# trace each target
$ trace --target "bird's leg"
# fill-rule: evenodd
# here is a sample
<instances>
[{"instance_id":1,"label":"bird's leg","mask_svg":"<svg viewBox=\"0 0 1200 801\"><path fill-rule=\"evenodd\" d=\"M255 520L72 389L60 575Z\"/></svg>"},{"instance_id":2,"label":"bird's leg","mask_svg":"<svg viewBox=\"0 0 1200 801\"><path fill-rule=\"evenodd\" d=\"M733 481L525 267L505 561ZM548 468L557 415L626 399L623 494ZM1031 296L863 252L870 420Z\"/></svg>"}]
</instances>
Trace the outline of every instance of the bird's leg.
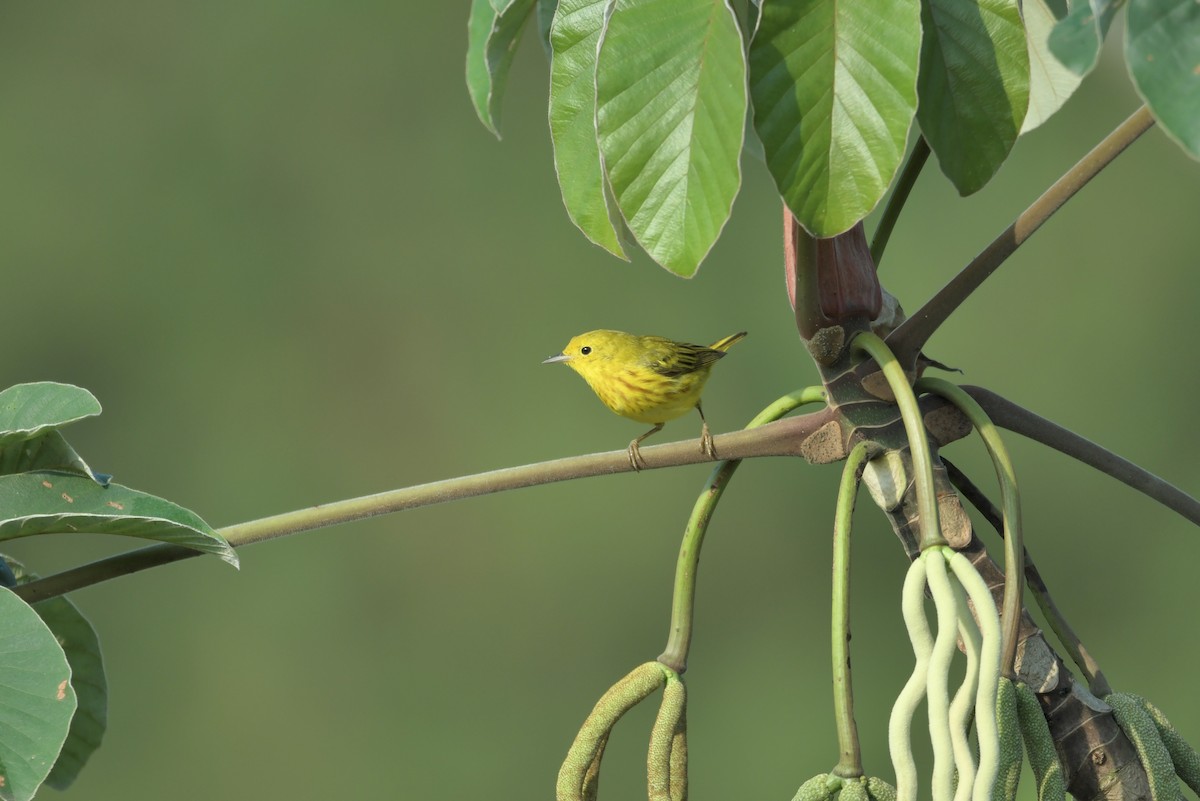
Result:
<instances>
[{"instance_id":1,"label":"bird's leg","mask_svg":"<svg viewBox=\"0 0 1200 801\"><path fill-rule=\"evenodd\" d=\"M648 437L659 431L664 427L664 423L658 423L652 428L635 439L631 441L628 447L628 454L631 465L635 471L639 471L645 467L645 463L639 452L639 444Z\"/></svg>"},{"instance_id":2,"label":"bird's leg","mask_svg":"<svg viewBox=\"0 0 1200 801\"><path fill-rule=\"evenodd\" d=\"M696 408L702 420L702 430L700 450L704 454L715 460L717 457L711 433L699 402L697 403Z\"/></svg>"}]
</instances>

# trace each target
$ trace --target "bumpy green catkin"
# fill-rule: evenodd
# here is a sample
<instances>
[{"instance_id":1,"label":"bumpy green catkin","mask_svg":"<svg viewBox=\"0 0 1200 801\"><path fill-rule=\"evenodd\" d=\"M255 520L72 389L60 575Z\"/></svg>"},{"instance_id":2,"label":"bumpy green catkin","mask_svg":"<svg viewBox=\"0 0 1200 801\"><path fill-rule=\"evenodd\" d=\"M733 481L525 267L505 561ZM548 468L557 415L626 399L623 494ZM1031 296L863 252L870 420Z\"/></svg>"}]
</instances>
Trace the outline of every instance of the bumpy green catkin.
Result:
<instances>
[{"instance_id":1,"label":"bumpy green catkin","mask_svg":"<svg viewBox=\"0 0 1200 801\"><path fill-rule=\"evenodd\" d=\"M622 715L665 683L667 674L658 662L649 662L640 665L620 680L601 697L584 723L571 746L560 770L556 786L556 798L560 801L577 801L594 797L598 778L600 760L611 729Z\"/></svg>"},{"instance_id":2,"label":"bumpy green catkin","mask_svg":"<svg viewBox=\"0 0 1200 801\"><path fill-rule=\"evenodd\" d=\"M867 779L867 790L871 801L897 801L897 791L892 785L883 780L876 777L871 777Z\"/></svg>"},{"instance_id":3,"label":"bumpy green catkin","mask_svg":"<svg viewBox=\"0 0 1200 801\"><path fill-rule=\"evenodd\" d=\"M842 787L838 797L838 801L869 801L868 791L865 777L843 779Z\"/></svg>"},{"instance_id":4,"label":"bumpy green catkin","mask_svg":"<svg viewBox=\"0 0 1200 801\"><path fill-rule=\"evenodd\" d=\"M1118 724L1134 745L1148 777L1152 801L1179 801L1180 789L1171 757L1156 726L1142 704L1142 699L1131 694L1118 692L1111 694L1104 699L1113 709Z\"/></svg>"},{"instance_id":5,"label":"bumpy green catkin","mask_svg":"<svg viewBox=\"0 0 1200 801\"><path fill-rule=\"evenodd\" d=\"M648 781L648 794L651 801L677 801L686 796L686 766L683 775L683 786L678 788L672 786L672 780L680 778L672 757L673 748L677 741L676 735L686 707L686 691L684 682L673 672L667 679L659 712L651 733L647 759Z\"/></svg>"},{"instance_id":6,"label":"bumpy green catkin","mask_svg":"<svg viewBox=\"0 0 1200 801\"><path fill-rule=\"evenodd\" d=\"M829 783L830 774L824 773L812 777L801 785L792 801L823 801L832 797L835 792L840 788L840 783Z\"/></svg>"},{"instance_id":7,"label":"bumpy green catkin","mask_svg":"<svg viewBox=\"0 0 1200 801\"><path fill-rule=\"evenodd\" d=\"M1062 770L1047 723L1035 694L1025 683L1018 682L1013 685L1016 692L1018 717L1025 746L1036 781L1039 801L1065 801L1066 793Z\"/></svg>"},{"instance_id":8,"label":"bumpy green catkin","mask_svg":"<svg viewBox=\"0 0 1200 801\"><path fill-rule=\"evenodd\" d=\"M1181 779L1196 793L1200 795L1200 755L1180 734L1161 711L1149 701L1139 696L1133 695L1149 715L1159 732L1163 742L1171 757L1177 776Z\"/></svg>"},{"instance_id":9,"label":"bumpy green catkin","mask_svg":"<svg viewBox=\"0 0 1200 801\"><path fill-rule=\"evenodd\" d=\"M1023 750L1017 700L1017 692L1013 682L1008 677L1001 677L998 684L997 707L997 720L999 732L1000 748L999 767L992 794L993 801L1013 801L1016 797L1023 759Z\"/></svg>"}]
</instances>

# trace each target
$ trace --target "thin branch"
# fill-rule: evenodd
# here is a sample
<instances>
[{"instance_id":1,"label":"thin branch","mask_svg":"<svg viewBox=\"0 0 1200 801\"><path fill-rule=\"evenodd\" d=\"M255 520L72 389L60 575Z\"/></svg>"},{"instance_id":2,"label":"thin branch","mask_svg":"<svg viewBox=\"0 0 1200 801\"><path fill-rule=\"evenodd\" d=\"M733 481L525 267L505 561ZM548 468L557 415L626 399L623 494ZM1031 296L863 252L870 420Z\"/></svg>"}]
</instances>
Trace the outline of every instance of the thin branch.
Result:
<instances>
[{"instance_id":1,"label":"thin branch","mask_svg":"<svg viewBox=\"0 0 1200 801\"><path fill-rule=\"evenodd\" d=\"M923 135L918 137L913 149L909 154L896 185L887 201L869 248L877 269L899 216L930 154L930 146Z\"/></svg>"},{"instance_id":2,"label":"thin branch","mask_svg":"<svg viewBox=\"0 0 1200 801\"><path fill-rule=\"evenodd\" d=\"M1066 651L1088 680L1090 692L1102 698L1111 692L1111 688L1098 664L1084 645L1052 598L1047 586L1029 552L1027 547L1023 547L1024 572L1027 584L1033 594L1047 621ZM958 468L942 455L942 460L951 482L972 504L1000 535L1004 536L1002 515L988 497Z\"/></svg>"},{"instance_id":3,"label":"thin branch","mask_svg":"<svg viewBox=\"0 0 1200 801\"><path fill-rule=\"evenodd\" d=\"M526 487L632 470L626 449L616 451L571 457L439 481L321 505L230 526L219 531L235 548L318 528L429 505ZM200 555L197 551L165 543L123 553L34 581L13 590L30 604L126 574ZM750 429L714 436L714 446L722 459L740 459L764 456L799 456L804 439L835 417L828 409L811 414L785 419ZM646 469L650 469L712 461L700 451L698 439L648 447L641 450Z\"/></svg>"},{"instance_id":4,"label":"thin branch","mask_svg":"<svg viewBox=\"0 0 1200 801\"><path fill-rule=\"evenodd\" d=\"M888 337L888 342L903 364L911 364L934 332L1001 264L1063 205L1152 125L1154 120L1146 106L1142 106L1056 182L971 262L922 307L913 314Z\"/></svg>"},{"instance_id":5,"label":"thin branch","mask_svg":"<svg viewBox=\"0 0 1200 801\"><path fill-rule=\"evenodd\" d=\"M850 621L850 544L853 514L863 467L871 453L871 448L865 440L857 444L848 456L844 467L836 504L833 539L831 647L835 720L840 756L833 773L844 778L856 778L863 775L860 741L855 720L851 661L849 648L851 636Z\"/></svg>"},{"instance_id":6,"label":"thin branch","mask_svg":"<svg viewBox=\"0 0 1200 801\"><path fill-rule=\"evenodd\" d=\"M883 340L869 331L858 334L851 342L851 347L870 356L879 365L899 408L909 445L914 474L913 483L916 495L920 529L919 549L923 550L946 543L941 532L928 436L914 391L902 366Z\"/></svg>"},{"instance_id":7,"label":"thin branch","mask_svg":"<svg viewBox=\"0 0 1200 801\"><path fill-rule=\"evenodd\" d=\"M1200 525L1200 502L1174 486L1137 465L1078 435L984 388L964 385L965 390L978 401L996 424L1048 446L1113 477L1176 512L1191 522Z\"/></svg>"},{"instance_id":8,"label":"thin branch","mask_svg":"<svg viewBox=\"0 0 1200 801\"><path fill-rule=\"evenodd\" d=\"M656 660L682 675L686 670L692 634L698 569L701 550L709 524L726 487L741 464L740 460L732 459L719 462L714 468L695 504L685 528L677 564L672 596L672 606L667 646ZM778 419L802 405L824 402L826 390L821 386L814 386L784 396L761 411L745 428L754 429Z\"/></svg>"},{"instance_id":9,"label":"thin branch","mask_svg":"<svg viewBox=\"0 0 1200 801\"><path fill-rule=\"evenodd\" d=\"M928 391L946 398L963 412L980 435L991 458L1000 485L1003 505L1003 525L1005 545L1005 587L1002 605L1003 634L1002 667L1005 677L1014 678L1023 594L1023 541L1019 489L1014 466L994 423L978 403L961 388L942 379L933 377L923 377L916 382L915 390Z\"/></svg>"}]
</instances>

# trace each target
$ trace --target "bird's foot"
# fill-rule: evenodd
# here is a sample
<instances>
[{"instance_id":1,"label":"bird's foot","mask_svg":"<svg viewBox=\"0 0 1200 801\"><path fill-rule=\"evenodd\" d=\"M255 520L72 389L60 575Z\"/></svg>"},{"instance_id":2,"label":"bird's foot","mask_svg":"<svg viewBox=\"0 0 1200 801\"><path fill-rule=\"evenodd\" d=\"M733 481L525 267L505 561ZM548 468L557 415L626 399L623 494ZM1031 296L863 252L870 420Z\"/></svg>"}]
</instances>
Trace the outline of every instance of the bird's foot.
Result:
<instances>
[{"instance_id":1,"label":"bird's foot","mask_svg":"<svg viewBox=\"0 0 1200 801\"><path fill-rule=\"evenodd\" d=\"M702 431L700 446L701 453L714 460L718 458L716 453L712 435L706 423Z\"/></svg>"},{"instance_id":2,"label":"bird's foot","mask_svg":"<svg viewBox=\"0 0 1200 801\"><path fill-rule=\"evenodd\" d=\"M646 467L645 462L640 453L638 440L634 440L629 445L627 451L630 463L635 472L639 472Z\"/></svg>"}]
</instances>

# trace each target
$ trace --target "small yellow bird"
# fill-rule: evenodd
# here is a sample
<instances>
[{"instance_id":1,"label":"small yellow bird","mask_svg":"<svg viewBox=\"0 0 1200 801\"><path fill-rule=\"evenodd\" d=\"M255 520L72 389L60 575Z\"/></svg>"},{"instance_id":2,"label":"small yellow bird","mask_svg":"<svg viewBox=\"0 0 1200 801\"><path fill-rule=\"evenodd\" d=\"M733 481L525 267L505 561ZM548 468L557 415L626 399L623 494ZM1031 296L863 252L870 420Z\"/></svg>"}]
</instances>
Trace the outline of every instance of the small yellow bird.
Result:
<instances>
[{"instance_id":1,"label":"small yellow bird","mask_svg":"<svg viewBox=\"0 0 1200 801\"><path fill-rule=\"evenodd\" d=\"M656 336L640 336L613 330L597 330L573 337L561 353L544 360L543 364L563 362L581 375L605 405L619 415L644 423L651 423L654 427L632 441L628 447L630 463L636 471L645 466L637 447L643 440L662 429L665 422L681 417L695 407L702 419L701 452L715 459L716 455L711 435L700 404L700 397L713 365L734 344L747 335L744 331L724 338L707 347L679 342Z\"/></svg>"}]
</instances>

